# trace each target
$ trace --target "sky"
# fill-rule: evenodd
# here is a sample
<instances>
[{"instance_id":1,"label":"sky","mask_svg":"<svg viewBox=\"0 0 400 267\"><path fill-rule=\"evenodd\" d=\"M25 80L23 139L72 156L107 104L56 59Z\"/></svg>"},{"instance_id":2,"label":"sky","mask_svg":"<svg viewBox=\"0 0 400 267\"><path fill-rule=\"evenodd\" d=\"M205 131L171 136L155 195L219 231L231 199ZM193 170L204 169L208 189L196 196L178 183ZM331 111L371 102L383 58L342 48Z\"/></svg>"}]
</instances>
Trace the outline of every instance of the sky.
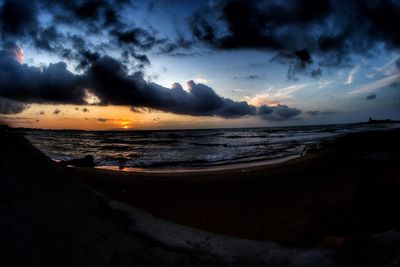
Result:
<instances>
[{"instance_id":1,"label":"sky","mask_svg":"<svg viewBox=\"0 0 400 267\"><path fill-rule=\"evenodd\" d=\"M241 0L187 1L74 0L68 1L40 0L0 0L0 122L16 127L99 130L168 129L275 126L350 123L364 121L371 117L375 119L400 119L400 32L397 27L400 16L400 0L337 1L293 0L245 1Z\"/></svg>"}]
</instances>

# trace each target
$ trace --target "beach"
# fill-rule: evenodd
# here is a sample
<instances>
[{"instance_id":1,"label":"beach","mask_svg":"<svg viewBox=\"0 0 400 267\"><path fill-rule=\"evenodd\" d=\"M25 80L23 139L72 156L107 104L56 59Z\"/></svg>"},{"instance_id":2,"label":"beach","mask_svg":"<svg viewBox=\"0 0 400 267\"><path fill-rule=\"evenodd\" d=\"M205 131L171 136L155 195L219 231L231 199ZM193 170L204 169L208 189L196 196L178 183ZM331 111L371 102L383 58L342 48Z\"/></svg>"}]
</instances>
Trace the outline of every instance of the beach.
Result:
<instances>
[{"instance_id":1,"label":"beach","mask_svg":"<svg viewBox=\"0 0 400 267\"><path fill-rule=\"evenodd\" d=\"M55 259L66 250L77 252L69 254L68 261L76 266L90 263L96 257L99 266L106 266L116 256L123 267L135 262L142 266L147 260L150 267L163 263L167 266L176 266L178 260L184 266L238 265L238 261L223 259L213 255L218 252L217 248L205 251L198 246L188 246L184 251L173 249L159 240L155 242L157 231L150 236L139 234L131 221L104 202L111 201L116 206L131 207L151 215L154 229L161 229L170 222L178 229L181 225L187 229L199 229L200 234L193 230L189 236L207 235L221 246L235 242L236 249L245 243L250 247L262 247L268 245L285 252L287 258L273 261L271 257L250 254L240 260L239 266L382 266L392 263L400 253L400 215L398 211L400 200L400 129L351 134L324 145L319 149L302 157L270 165L244 166L209 171L205 169L184 172L128 172L89 168L74 168L61 166L47 158L20 135L11 133L6 137L1 137L1 167L4 226L2 250L6 261L23 262L28 259L34 262L53 262L45 258L43 250L51 248L49 256ZM315 249L327 251L326 262L313 263L310 257L308 265L300 261L291 261L297 257L292 249L322 257ZM19 258L23 251L36 244L40 244L24 259ZM81 254L80 247L91 250L87 259ZM22 205L15 205L20 202L18 195L24 200ZM114 232L113 237L111 242L107 237ZM187 257L187 248L191 251L191 256ZM142 227L153 227L149 222ZM270 265L264 265L268 257ZM247 240L250 245L239 240ZM30 223L32 217L36 223ZM18 238L12 235L18 232Z\"/></svg>"},{"instance_id":2,"label":"beach","mask_svg":"<svg viewBox=\"0 0 400 267\"><path fill-rule=\"evenodd\" d=\"M217 233L243 238L262 240L270 240L292 245L315 245L340 243L386 229L398 230L400 223L398 214L394 212L400 200L395 190L400 178L399 168L400 134L397 130L390 132L373 132L350 135L316 153L274 165L229 167L211 171L199 169L182 172L167 171L163 172L125 172L72 168L68 170L84 181L113 198L117 199L147 211L161 218L196 227Z\"/></svg>"}]
</instances>

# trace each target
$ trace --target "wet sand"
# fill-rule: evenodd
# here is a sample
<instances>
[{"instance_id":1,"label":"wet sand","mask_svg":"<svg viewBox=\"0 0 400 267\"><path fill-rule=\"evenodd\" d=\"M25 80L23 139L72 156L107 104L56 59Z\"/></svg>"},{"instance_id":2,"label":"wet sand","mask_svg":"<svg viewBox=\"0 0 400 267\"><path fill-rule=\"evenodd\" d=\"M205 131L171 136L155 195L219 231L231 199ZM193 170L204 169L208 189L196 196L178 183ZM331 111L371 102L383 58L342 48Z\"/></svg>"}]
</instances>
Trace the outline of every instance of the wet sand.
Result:
<instances>
[{"instance_id":1,"label":"wet sand","mask_svg":"<svg viewBox=\"0 0 400 267\"><path fill-rule=\"evenodd\" d=\"M300 157L300 155L293 155L291 156L268 160L258 161L242 162L235 164L220 165L204 167L195 167L187 168L189 167L181 168L143 168L129 167L107 166L97 166L94 168L102 170L121 171L125 172L150 173L159 173L170 174L174 175L177 173L186 173L199 172L206 173L215 171L238 170L246 170L253 167L260 166L264 167L268 165L273 165L281 163Z\"/></svg>"},{"instance_id":2,"label":"wet sand","mask_svg":"<svg viewBox=\"0 0 400 267\"><path fill-rule=\"evenodd\" d=\"M391 130L351 134L323 147L324 148L312 154L274 165L248 166L209 171L205 170L198 170L194 172L129 172L79 168L68 168L69 172L113 199L119 200L150 213L159 218L198 228L215 233L241 238L274 241L284 244L308 247L320 245L339 246L360 241L372 234L391 230L400 231L400 214L394 211L399 209L400 197L400 130Z\"/></svg>"}]
</instances>

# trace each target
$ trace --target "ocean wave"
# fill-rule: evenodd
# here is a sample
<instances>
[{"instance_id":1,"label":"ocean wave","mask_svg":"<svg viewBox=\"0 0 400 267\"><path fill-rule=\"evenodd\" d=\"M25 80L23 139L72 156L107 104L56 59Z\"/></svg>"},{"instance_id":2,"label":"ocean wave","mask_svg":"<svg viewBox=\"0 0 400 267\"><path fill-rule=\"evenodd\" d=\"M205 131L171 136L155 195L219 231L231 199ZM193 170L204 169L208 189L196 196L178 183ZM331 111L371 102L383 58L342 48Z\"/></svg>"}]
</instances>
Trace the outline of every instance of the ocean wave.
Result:
<instances>
[{"instance_id":1,"label":"ocean wave","mask_svg":"<svg viewBox=\"0 0 400 267\"><path fill-rule=\"evenodd\" d=\"M66 131L35 131L23 130L27 138L37 147L50 157L59 160L66 160L82 157L89 154L94 156L97 165L114 166L146 168L158 168L204 166L210 166L230 164L260 160L265 160L303 154L305 146L331 140L346 133L364 131L370 129L385 129L385 125L374 126L362 125L331 125L329 126L309 126L269 128L197 130L161 131L104 132Z\"/></svg>"}]
</instances>

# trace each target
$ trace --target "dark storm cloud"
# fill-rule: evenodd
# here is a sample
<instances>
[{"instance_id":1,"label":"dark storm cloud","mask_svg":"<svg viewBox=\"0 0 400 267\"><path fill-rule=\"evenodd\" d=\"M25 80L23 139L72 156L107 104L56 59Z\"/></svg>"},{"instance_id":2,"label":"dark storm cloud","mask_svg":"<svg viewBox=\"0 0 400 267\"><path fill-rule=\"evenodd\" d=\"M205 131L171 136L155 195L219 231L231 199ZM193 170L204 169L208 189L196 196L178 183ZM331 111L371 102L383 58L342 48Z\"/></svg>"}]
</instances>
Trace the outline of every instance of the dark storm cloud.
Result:
<instances>
[{"instance_id":1,"label":"dark storm cloud","mask_svg":"<svg viewBox=\"0 0 400 267\"><path fill-rule=\"evenodd\" d=\"M219 96L213 89L203 84L197 84L192 81L187 82L188 91L184 90L180 84L176 83L170 89L145 80L141 71L130 73L126 65L111 57L102 57L90 63L85 73L77 75L70 72L64 63L55 63L43 68L31 67L25 64L19 64L12 51L2 50L0 57L0 97L6 97L12 100L28 103L72 104L83 105L87 104L86 99L88 92L96 95L100 100L99 105L114 105L129 106L135 109L140 108L154 109L179 114L197 116L217 116L225 118L235 118L243 116L252 116L257 115L257 108L244 101L240 102ZM291 109L285 106L273 107L275 113L281 119L292 117L296 113L290 113Z\"/></svg>"},{"instance_id":2,"label":"dark storm cloud","mask_svg":"<svg viewBox=\"0 0 400 267\"><path fill-rule=\"evenodd\" d=\"M118 29L114 29L111 33L116 37L118 42L121 44L127 44L135 46L140 48L144 50L148 50L154 47L155 45L165 43L165 40L161 39L157 39L152 33L141 28L132 28L128 30L122 31Z\"/></svg>"},{"instance_id":3,"label":"dark storm cloud","mask_svg":"<svg viewBox=\"0 0 400 267\"><path fill-rule=\"evenodd\" d=\"M57 115L61 113L61 110L59 109L55 109L53 112L53 114Z\"/></svg>"},{"instance_id":4,"label":"dark storm cloud","mask_svg":"<svg viewBox=\"0 0 400 267\"><path fill-rule=\"evenodd\" d=\"M158 50L162 53L176 53L181 49L187 49L191 47L191 42L180 35L176 38L159 37L159 32L150 27L140 27L122 17L121 12L129 7L134 8L132 1L118 0L72 0L68 1L52 0L29 1L21 0L5 0L0 6L0 33L3 40L10 41L18 40L22 42L28 42L32 44L38 49L77 62L77 70L82 70L89 66L89 61L88 57L101 56L107 55L111 49L120 53L125 63L135 63L138 69L150 64L150 60L143 52L153 49ZM44 23L40 17L44 13L50 16L50 23ZM105 37L104 42L94 42L93 40L100 40ZM66 27L73 31L65 31ZM91 39L87 36L96 37Z\"/></svg>"},{"instance_id":5,"label":"dark storm cloud","mask_svg":"<svg viewBox=\"0 0 400 267\"><path fill-rule=\"evenodd\" d=\"M21 112L28 107L28 105L18 102L0 97L0 114L16 114Z\"/></svg>"},{"instance_id":6,"label":"dark storm cloud","mask_svg":"<svg viewBox=\"0 0 400 267\"><path fill-rule=\"evenodd\" d=\"M298 42L305 41L306 38L295 38L307 34L306 27L314 23L321 22L331 11L331 5L329 1L305 0L283 2L279 1L246 1L221 1L211 7L202 10L198 10L190 20L190 25L193 32L198 39L221 49L233 49L252 48L289 51L297 55L296 51L300 51L306 48ZM221 27L226 27L228 31L224 33L219 32ZM304 28L301 32L297 30L300 25ZM310 61L308 56L303 60L306 62ZM303 59L302 54L298 58Z\"/></svg>"},{"instance_id":7,"label":"dark storm cloud","mask_svg":"<svg viewBox=\"0 0 400 267\"><path fill-rule=\"evenodd\" d=\"M321 69L317 67L311 68L310 65L314 62L308 50L304 49L303 50L299 50L291 52L284 51L280 51L269 61L276 62L282 64L289 65L287 75L288 80L298 80L297 74L305 74L315 78L319 78L322 74Z\"/></svg>"},{"instance_id":8,"label":"dark storm cloud","mask_svg":"<svg viewBox=\"0 0 400 267\"><path fill-rule=\"evenodd\" d=\"M88 70L87 77L91 82L91 88L93 88L97 96L101 99L103 104L123 105L137 107L143 107L160 110L173 113L197 116L219 116L229 118L255 114L255 108L249 105L245 102L236 102L232 100L218 96L212 88L202 84L197 84L192 81L187 82L189 91L185 91L180 84L176 83L169 89L154 83L145 81L141 72L137 72L129 75L125 66L114 59L105 57L93 64Z\"/></svg>"},{"instance_id":9,"label":"dark storm cloud","mask_svg":"<svg viewBox=\"0 0 400 267\"><path fill-rule=\"evenodd\" d=\"M0 20L1 34L3 38L8 35L15 36L19 36L27 34L35 34L37 25L37 5L35 0L30 1L18 0L6 0L3 4L0 9Z\"/></svg>"},{"instance_id":10,"label":"dark storm cloud","mask_svg":"<svg viewBox=\"0 0 400 267\"><path fill-rule=\"evenodd\" d=\"M321 75L321 70L316 67L310 67L313 63L324 66L339 66L345 64L352 53L362 54L371 52L379 43L384 43L387 49L400 48L400 32L397 25L400 14L400 5L398 1L387 0L379 1L372 0L360 1L349 1L341 0L335 1L303 0L281 1L262 1L229 0L219 1L196 11L190 18L189 22L192 32L196 39L218 49L255 49L272 51L277 53L276 58L281 59L283 63L290 64L289 76L302 72L317 77ZM319 58L317 62L314 58Z\"/></svg>"},{"instance_id":11,"label":"dark storm cloud","mask_svg":"<svg viewBox=\"0 0 400 267\"><path fill-rule=\"evenodd\" d=\"M273 106L273 110L272 115L276 115L276 119L280 120L284 120L298 115L302 112L300 110L295 108L291 108L285 105L279 105L274 107Z\"/></svg>"},{"instance_id":12,"label":"dark storm cloud","mask_svg":"<svg viewBox=\"0 0 400 267\"><path fill-rule=\"evenodd\" d=\"M298 115L301 114L301 110L295 108L291 108L285 105L282 105L272 106L263 105L259 107L257 113L261 118L265 120L269 120L280 121L289 119Z\"/></svg>"},{"instance_id":13,"label":"dark storm cloud","mask_svg":"<svg viewBox=\"0 0 400 267\"><path fill-rule=\"evenodd\" d=\"M25 64L21 65L14 57L14 54L6 50L0 51L0 96L27 103L60 103L83 104L84 93L82 89L83 82L80 76L73 74L66 69L66 64L61 62L53 64L43 68L37 67L32 67Z\"/></svg>"},{"instance_id":14,"label":"dark storm cloud","mask_svg":"<svg viewBox=\"0 0 400 267\"><path fill-rule=\"evenodd\" d=\"M367 100L372 100L376 99L376 94L371 94L367 96L366 97Z\"/></svg>"},{"instance_id":15,"label":"dark storm cloud","mask_svg":"<svg viewBox=\"0 0 400 267\"><path fill-rule=\"evenodd\" d=\"M176 32L176 37L162 36L163 25L145 26L138 26L134 20L128 21L122 13L130 8L135 9L135 2L126 0L34 0L30 1L18 0L5 0L0 6L0 26L2 40L9 40L29 41L39 49L78 62L78 70L85 70L89 65L88 57L107 55L110 48L120 54L125 63L135 63L138 70L151 63L145 52L150 50L174 56L189 56L198 52L192 50L199 42L207 44L213 48L226 50L237 49L255 49L275 52L277 61L289 66L288 79L296 79L299 73L318 78L322 73L320 66L342 66L347 63L352 53L368 53L380 43L384 43L388 49L400 47L400 34L397 26L400 15L400 5L398 1L390 0L377 1L373 0L359 1L331 0L326 1L312 0L271 1L219 0L197 10L188 16L188 20L190 32ZM40 17L44 13L50 17L50 23L44 23ZM95 43L87 36L93 36L98 39L105 38L104 42ZM68 33L62 30L64 26L73 29ZM148 10L154 10L154 2L150 2Z\"/></svg>"},{"instance_id":16,"label":"dark storm cloud","mask_svg":"<svg viewBox=\"0 0 400 267\"><path fill-rule=\"evenodd\" d=\"M122 26L121 18L119 12L130 1L100 0L94 0L90 1L86 0L72 0L66 1L42 0L39 1L41 9L47 9L53 12L55 20L55 22L71 25L76 24L86 27L92 32L97 32L106 28L117 25Z\"/></svg>"}]
</instances>

